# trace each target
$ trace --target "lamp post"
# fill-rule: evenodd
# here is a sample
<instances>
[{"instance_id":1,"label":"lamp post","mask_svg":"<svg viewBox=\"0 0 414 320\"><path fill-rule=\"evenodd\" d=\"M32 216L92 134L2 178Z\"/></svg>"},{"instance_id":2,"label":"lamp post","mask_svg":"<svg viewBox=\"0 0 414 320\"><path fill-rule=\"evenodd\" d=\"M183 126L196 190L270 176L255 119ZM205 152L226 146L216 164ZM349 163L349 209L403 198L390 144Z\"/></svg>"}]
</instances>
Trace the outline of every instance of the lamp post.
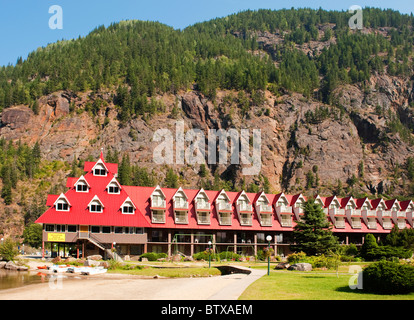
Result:
<instances>
[{"instance_id":1,"label":"lamp post","mask_svg":"<svg viewBox=\"0 0 414 320\"><path fill-rule=\"evenodd\" d=\"M209 269L211 266L211 246L212 242L210 241L208 241L209 255Z\"/></svg>"},{"instance_id":2,"label":"lamp post","mask_svg":"<svg viewBox=\"0 0 414 320\"><path fill-rule=\"evenodd\" d=\"M272 239L272 236L268 235L266 238L266 239L268 242L268 272L267 274L269 277L270 273L270 243Z\"/></svg>"}]
</instances>

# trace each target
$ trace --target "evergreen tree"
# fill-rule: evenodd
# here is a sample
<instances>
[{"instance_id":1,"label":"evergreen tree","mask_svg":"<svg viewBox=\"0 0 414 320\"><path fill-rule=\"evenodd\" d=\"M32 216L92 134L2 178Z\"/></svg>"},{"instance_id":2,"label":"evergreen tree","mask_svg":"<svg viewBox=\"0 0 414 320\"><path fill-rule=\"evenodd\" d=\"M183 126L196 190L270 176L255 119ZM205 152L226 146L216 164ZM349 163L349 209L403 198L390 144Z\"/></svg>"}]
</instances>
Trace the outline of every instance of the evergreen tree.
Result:
<instances>
[{"instance_id":1,"label":"evergreen tree","mask_svg":"<svg viewBox=\"0 0 414 320\"><path fill-rule=\"evenodd\" d=\"M164 183L165 181L165 186L168 188L177 188L178 186L178 177L174 172L172 168L169 168L167 172L166 177Z\"/></svg>"},{"instance_id":2,"label":"evergreen tree","mask_svg":"<svg viewBox=\"0 0 414 320\"><path fill-rule=\"evenodd\" d=\"M119 168L119 181L121 185L131 185L132 183L131 167L130 162L129 154L124 154Z\"/></svg>"},{"instance_id":3,"label":"evergreen tree","mask_svg":"<svg viewBox=\"0 0 414 320\"><path fill-rule=\"evenodd\" d=\"M303 204L304 214L302 221L298 221L294 229L293 234L294 245L290 245L292 250L298 252L302 251L308 255L324 254L328 254L337 250L339 245L338 241L331 231L332 227L327 218L322 208L312 200L309 200Z\"/></svg>"}]
</instances>

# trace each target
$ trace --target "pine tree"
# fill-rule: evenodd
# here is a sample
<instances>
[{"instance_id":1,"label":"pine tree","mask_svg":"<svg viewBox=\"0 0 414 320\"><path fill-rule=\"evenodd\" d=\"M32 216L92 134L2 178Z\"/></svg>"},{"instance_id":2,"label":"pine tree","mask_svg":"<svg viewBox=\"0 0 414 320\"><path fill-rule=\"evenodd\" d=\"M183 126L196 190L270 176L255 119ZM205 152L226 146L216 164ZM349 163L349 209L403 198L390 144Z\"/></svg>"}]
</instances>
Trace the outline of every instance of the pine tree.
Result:
<instances>
[{"instance_id":1,"label":"pine tree","mask_svg":"<svg viewBox=\"0 0 414 320\"><path fill-rule=\"evenodd\" d=\"M119 169L119 181L121 185L131 185L132 183L131 167L130 163L130 159L128 154L125 154L122 158L122 160Z\"/></svg>"},{"instance_id":2,"label":"pine tree","mask_svg":"<svg viewBox=\"0 0 414 320\"><path fill-rule=\"evenodd\" d=\"M293 234L294 245L290 245L292 250L298 252L302 251L308 255L325 254L336 251L339 245L338 241L331 231L332 227L327 218L322 208L312 200L309 200L303 204L304 214L302 221L298 221L294 229Z\"/></svg>"},{"instance_id":3,"label":"pine tree","mask_svg":"<svg viewBox=\"0 0 414 320\"><path fill-rule=\"evenodd\" d=\"M165 182L165 186L168 188L177 188L178 186L178 177L174 172L172 168L169 168L166 175Z\"/></svg>"}]
</instances>

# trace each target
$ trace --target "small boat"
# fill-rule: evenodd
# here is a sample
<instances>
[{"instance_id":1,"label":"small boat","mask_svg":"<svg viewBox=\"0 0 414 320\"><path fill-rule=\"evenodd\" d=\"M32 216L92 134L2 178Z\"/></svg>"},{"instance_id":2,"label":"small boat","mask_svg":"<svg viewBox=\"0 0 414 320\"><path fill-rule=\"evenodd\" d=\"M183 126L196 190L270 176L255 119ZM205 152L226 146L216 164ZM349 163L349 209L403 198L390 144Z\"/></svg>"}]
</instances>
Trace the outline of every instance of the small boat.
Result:
<instances>
[{"instance_id":1,"label":"small boat","mask_svg":"<svg viewBox=\"0 0 414 320\"><path fill-rule=\"evenodd\" d=\"M52 265L53 266L49 267L49 270L55 273L60 273L68 271L66 270L71 266L65 265Z\"/></svg>"},{"instance_id":2,"label":"small boat","mask_svg":"<svg viewBox=\"0 0 414 320\"><path fill-rule=\"evenodd\" d=\"M102 274L108 272L106 271L108 270L101 266L97 267L90 267L87 269L82 270L81 273L83 275L87 275Z\"/></svg>"},{"instance_id":3,"label":"small boat","mask_svg":"<svg viewBox=\"0 0 414 320\"><path fill-rule=\"evenodd\" d=\"M43 269L41 270L46 269L48 268L45 264L44 266L38 266L37 269Z\"/></svg>"}]
</instances>

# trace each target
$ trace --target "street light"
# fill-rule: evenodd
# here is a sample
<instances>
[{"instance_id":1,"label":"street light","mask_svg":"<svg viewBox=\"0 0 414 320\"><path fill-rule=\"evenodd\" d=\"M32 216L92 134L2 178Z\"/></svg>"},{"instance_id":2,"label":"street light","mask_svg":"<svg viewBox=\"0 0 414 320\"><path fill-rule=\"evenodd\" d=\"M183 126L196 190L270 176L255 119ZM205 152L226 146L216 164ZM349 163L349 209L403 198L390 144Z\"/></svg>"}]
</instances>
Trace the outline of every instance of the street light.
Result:
<instances>
[{"instance_id":1,"label":"street light","mask_svg":"<svg viewBox=\"0 0 414 320\"><path fill-rule=\"evenodd\" d=\"M269 277L270 273L270 243L272 239L272 236L268 235L266 238L266 239L268 242L268 272L267 274Z\"/></svg>"},{"instance_id":2,"label":"street light","mask_svg":"<svg viewBox=\"0 0 414 320\"><path fill-rule=\"evenodd\" d=\"M208 241L209 251L209 269L211 266L211 246L212 242L210 241Z\"/></svg>"}]
</instances>

